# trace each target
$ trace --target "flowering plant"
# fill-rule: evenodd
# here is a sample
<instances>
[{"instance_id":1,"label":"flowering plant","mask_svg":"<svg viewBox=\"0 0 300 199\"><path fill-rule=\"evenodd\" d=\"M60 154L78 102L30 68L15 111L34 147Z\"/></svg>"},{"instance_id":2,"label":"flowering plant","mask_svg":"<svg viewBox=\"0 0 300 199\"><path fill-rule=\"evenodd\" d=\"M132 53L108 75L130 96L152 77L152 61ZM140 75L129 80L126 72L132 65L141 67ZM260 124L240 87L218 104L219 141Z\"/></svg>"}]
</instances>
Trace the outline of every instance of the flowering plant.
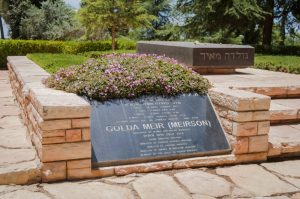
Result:
<instances>
[{"instance_id":1,"label":"flowering plant","mask_svg":"<svg viewBox=\"0 0 300 199\"><path fill-rule=\"evenodd\" d=\"M53 74L45 81L47 86L53 88L70 92L85 96L102 101L120 98L134 98L143 95L176 95L182 93L198 92L199 94L206 93L211 84L204 78L189 68L179 63L174 59L163 56L140 54L109 54L103 56L96 60L90 61L80 66L74 66L64 69L60 69L57 73Z\"/></svg>"}]
</instances>

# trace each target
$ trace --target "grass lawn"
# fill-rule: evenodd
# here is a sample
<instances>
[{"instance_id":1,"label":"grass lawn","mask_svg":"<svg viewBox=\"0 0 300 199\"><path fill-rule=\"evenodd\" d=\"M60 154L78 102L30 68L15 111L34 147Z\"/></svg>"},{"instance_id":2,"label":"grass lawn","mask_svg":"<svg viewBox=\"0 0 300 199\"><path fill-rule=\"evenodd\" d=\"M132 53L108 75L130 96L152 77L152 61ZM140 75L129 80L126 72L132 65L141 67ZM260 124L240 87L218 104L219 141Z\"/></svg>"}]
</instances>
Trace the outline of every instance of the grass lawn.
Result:
<instances>
[{"instance_id":1,"label":"grass lawn","mask_svg":"<svg viewBox=\"0 0 300 199\"><path fill-rule=\"evenodd\" d=\"M90 58L95 58L99 57L104 54L112 53L112 51L96 52L87 52L82 55L57 54L42 53L28 54L27 57L32 60L43 68L50 73L54 73L60 68L64 68L73 65L77 65L82 64ZM255 57L255 68L263 69L268 70L286 72L291 73L300 74L300 56L292 56L270 55L261 55L257 54ZM135 50L121 50L119 51L115 51L115 53L135 53Z\"/></svg>"},{"instance_id":2,"label":"grass lawn","mask_svg":"<svg viewBox=\"0 0 300 199\"><path fill-rule=\"evenodd\" d=\"M61 54L41 53L26 54L28 55L26 56L44 69L48 72L50 73L54 73L60 68L65 68L72 65L79 65L84 63L90 58L95 58L99 57L104 54L114 53L112 52L114 51L90 51L92 52L87 52L81 55ZM133 50L117 50L113 52L116 53L134 53L137 51Z\"/></svg>"},{"instance_id":3,"label":"grass lawn","mask_svg":"<svg viewBox=\"0 0 300 199\"><path fill-rule=\"evenodd\" d=\"M274 55L256 55L255 58L255 68L264 69L268 70L285 72L289 73L300 74L300 56L292 56Z\"/></svg>"},{"instance_id":4,"label":"grass lawn","mask_svg":"<svg viewBox=\"0 0 300 199\"><path fill-rule=\"evenodd\" d=\"M50 73L54 73L60 68L65 68L72 65L77 65L82 64L86 62L88 58L84 56L80 55L60 54L40 53L37 53L33 54L27 54L27 57L32 60L37 64Z\"/></svg>"}]
</instances>

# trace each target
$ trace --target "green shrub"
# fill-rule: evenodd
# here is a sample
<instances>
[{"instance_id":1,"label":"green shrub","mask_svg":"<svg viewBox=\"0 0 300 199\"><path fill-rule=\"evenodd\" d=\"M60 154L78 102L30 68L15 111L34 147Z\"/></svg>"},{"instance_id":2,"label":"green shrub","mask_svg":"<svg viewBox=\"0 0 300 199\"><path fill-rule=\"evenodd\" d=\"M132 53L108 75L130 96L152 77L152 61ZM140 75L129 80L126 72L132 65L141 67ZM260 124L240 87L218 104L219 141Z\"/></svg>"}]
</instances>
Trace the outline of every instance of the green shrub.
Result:
<instances>
[{"instance_id":1,"label":"green shrub","mask_svg":"<svg viewBox=\"0 0 300 199\"><path fill-rule=\"evenodd\" d=\"M135 50L136 48L136 42L127 38L123 37L118 39L117 38L116 45L116 49L123 50Z\"/></svg>"},{"instance_id":2,"label":"green shrub","mask_svg":"<svg viewBox=\"0 0 300 199\"><path fill-rule=\"evenodd\" d=\"M28 53L46 52L49 53L61 53L62 51L63 46L63 42L57 41L40 41L34 40L36 41L30 40L27 41L23 40L0 40L0 68L5 67L6 63L7 56L24 55Z\"/></svg>"},{"instance_id":3,"label":"green shrub","mask_svg":"<svg viewBox=\"0 0 300 199\"><path fill-rule=\"evenodd\" d=\"M269 47L262 45L254 45L255 49L255 52L261 54L278 55L300 55L300 46L273 46Z\"/></svg>"},{"instance_id":4,"label":"green shrub","mask_svg":"<svg viewBox=\"0 0 300 199\"><path fill-rule=\"evenodd\" d=\"M289 73L300 74L300 56L292 56L274 55L256 55L255 58L255 68L263 69L267 70L284 72Z\"/></svg>"},{"instance_id":5,"label":"green shrub","mask_svg":"<svg viewBox=\"0 0 300 199\"><path fill-rule=\"evenodd\" d=\"M34 40L0 40L0 68L5 68L7 61L6 63L7 56L25 55L31 53L54 53L77 54L81 54L85 52L92 51L106 51L111 50L111 41L106 40L104 41L98 41L92 42L84 41L78 42L80 41L65 41L67 42L61 41L56 41ZM135 49L135 42L127 39L121 39L117 41L118 49Z\"/></svg>"},{"instance_id":6,"label":"green shrub","mask_svg":"<svg viewBox=\"0 0 300 199\"><path fill-rule=\"evenodd\" d=\"M134 53L137 51L135 50L116 50L114 51L110 50L108 51L91 51L83 53L81 54L84 56L90 58L98 58L102 57L102 56L107 54L111 54L116 53L114 54L130 53Z\"/></svg>"},{"instance_id":7,"label":"green shrub","mask_svg":"<svg viewBox=\"0 0 300 199\"><path fill-rule=\"evenodd\" d=\"M193 92L202 93L206 93L210 85L207 79L203 78L202 76L188 68L180 64L175 60L167 57L141 54L108 54L97 60L78 66L72 66L65 69L61 69L56 73L51 75L46 81L46 85L52 88L78 94L102 101L119 98L133 98L145 95L176 95L182 93L189 93Z\"/></svg>"},{"instance_id":8,"label":"green shrub","mask_svg":"<svg viewBox=\"0 0 300 199\"><path fill-rule=\"evenodd\" d=\"M63 49L63 53L70 54L77 54L90 51L104 51L111 50L111 41L97 41L95 42L65 42L64 48Z\"/></svg>"}]
</instances>

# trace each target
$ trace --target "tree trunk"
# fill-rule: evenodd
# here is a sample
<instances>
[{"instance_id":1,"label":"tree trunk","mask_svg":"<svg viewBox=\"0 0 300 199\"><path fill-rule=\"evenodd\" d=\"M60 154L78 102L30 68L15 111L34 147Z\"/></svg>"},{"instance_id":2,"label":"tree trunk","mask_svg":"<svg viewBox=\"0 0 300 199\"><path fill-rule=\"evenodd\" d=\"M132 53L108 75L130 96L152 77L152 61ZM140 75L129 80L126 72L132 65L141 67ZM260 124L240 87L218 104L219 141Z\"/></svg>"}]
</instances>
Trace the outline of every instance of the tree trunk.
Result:
<instances>
[{"instance_id":1,"label":"tree trunk","mask_svg":"<svg viewBox=\"0 0 300 199\"><path fill-rule=\"evenodd\" d=\"M116 31L115 26L112 26L111 35L112 33L112 50L115 51L116 45L115 38L116 40Z\"/></svg>"},{"instance_id":2,"label":"tree trunk","mask_svg":"<svg viewBox=\"0 0 300 199\"><path fill-rule=\"evenodd\" d=\"M0 16L0 27L1 39L5 39L4 34L3 26L1 14Z\"/></svg>"},{"instance_id":3,"label":"tree trunk","mask_svg":"<svg viewBox=\"0 0 300 199\"><path fill-rule=\"evenodd\" d=\"M269 0L265 2L267 3L266 7L266 11L270 13L271 14L266 15L263 24L263 45L270 47L272 42L272 31L274 15L274 0Z\"/></svg>"},{"instance_id":4,"label":"tree trunk","mask_svg":"<svg viewBox=\"0 0 300 199\"><path fill-rule=\"evenodd\" d=\"M284 43L286 38L286 34L285 30L286 26L287 18L288 13L284 10L281 18L280 33L281 40L280 43L281 46L284 46Z\"/></svg>"}]
</instances>

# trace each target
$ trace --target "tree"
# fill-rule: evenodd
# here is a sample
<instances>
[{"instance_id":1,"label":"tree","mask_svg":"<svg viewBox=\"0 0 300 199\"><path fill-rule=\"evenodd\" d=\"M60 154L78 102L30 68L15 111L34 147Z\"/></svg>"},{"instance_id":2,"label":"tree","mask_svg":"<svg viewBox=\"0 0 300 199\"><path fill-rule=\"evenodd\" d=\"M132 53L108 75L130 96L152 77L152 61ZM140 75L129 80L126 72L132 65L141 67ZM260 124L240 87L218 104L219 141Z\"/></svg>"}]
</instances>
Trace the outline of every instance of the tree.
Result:
<instances>
[{"instance_id":1,"label":"tree","mask_svg":"<svg viewBox=\"0 0 300 199\"><path fill-rule=\"evenodd\" d=\"M4 30L2 20L2 16L6 6L7 6L5 1L4 0L0 0L0 29L1 39L2 39L6 38L4 36Z\"/></svg>"},{"instance_id":2,"label":"tree","mask_svg":"<svg viewBox=\"0 0 300 199\"><path fill-rule=\"evenodd\" d=\"M258 6L255 0L230 0L226 1L206 0L178 0L177 7L180 11L184 13L186 17L186 21L185 28L187 29L189 38L193 38L199 36L209 36L217 32L221 32L222 37L227 38L233 33L237 36L241 34L244 35L247 29L253 21L263 18L264 11Z\"/></svg>"},{"instance_id":3,"label":"tree","mask_svg":"<svg viewBox=\"0 0 300 199\"><path fill-rule=\"evenodd\" d=\"M149 28L145 28L141 30L137 30L140 34L139 38L143 39L144 40L151 40L155 39L164 40L168 40L171 36L172 25L170 21L172 9L170 0L147 0L145 4L145 8L148 12L150 14L156 16L156 19L152 20L151 24L153 25Z\"/></svg>"},{"instance_id":4,"label":"tree","mask_svg":"<svg viewBox=\"0 0 300 199\"><path fill-rule=\"evenodd\" d=\"M67 7L63 0L58 0L54 1L52 0L48 0L41 3L39 8L33 4L26 10L23 17L20 22L20 34L19 32L21 38L30 39L38 39L57 40L61 40L65 39L66 35L74 30L75 24L76 23L74 19L75 13L71 8Z\"/></svg>"},{"instance_id":5,"label":"tree","mask_svg":"<svg viewBox=\"0 0 300 199\"><path fill-rule=\"evenodd\" d=\"M22 18L26 17L26 13L27 11L31 6L32 5L40 6L41 4L44 0L4 0L7 4L8 5L4 12L4 17L6 22L9 24L10 28L10 33L12 38L20 38L20 30L21 22Z\"/></svg>"},{"instance_id":6,"label":"tree","mask_svg":"<svg viewBox=\"0 0 300 199\"><path fill-rule=\"evenodd\" d=\"M115 41L117 33L125 29L136 28L145 26L146 27L151 27L151 22L154 18L154 16L148 14L145 8L142 3L138 0L83 0L81 5L80 14L82 23L86 28L89 33L99 29L110 32L112 40L112 50L115 50L116 46L116 42Z\"/></svg>"}]
</instances>

